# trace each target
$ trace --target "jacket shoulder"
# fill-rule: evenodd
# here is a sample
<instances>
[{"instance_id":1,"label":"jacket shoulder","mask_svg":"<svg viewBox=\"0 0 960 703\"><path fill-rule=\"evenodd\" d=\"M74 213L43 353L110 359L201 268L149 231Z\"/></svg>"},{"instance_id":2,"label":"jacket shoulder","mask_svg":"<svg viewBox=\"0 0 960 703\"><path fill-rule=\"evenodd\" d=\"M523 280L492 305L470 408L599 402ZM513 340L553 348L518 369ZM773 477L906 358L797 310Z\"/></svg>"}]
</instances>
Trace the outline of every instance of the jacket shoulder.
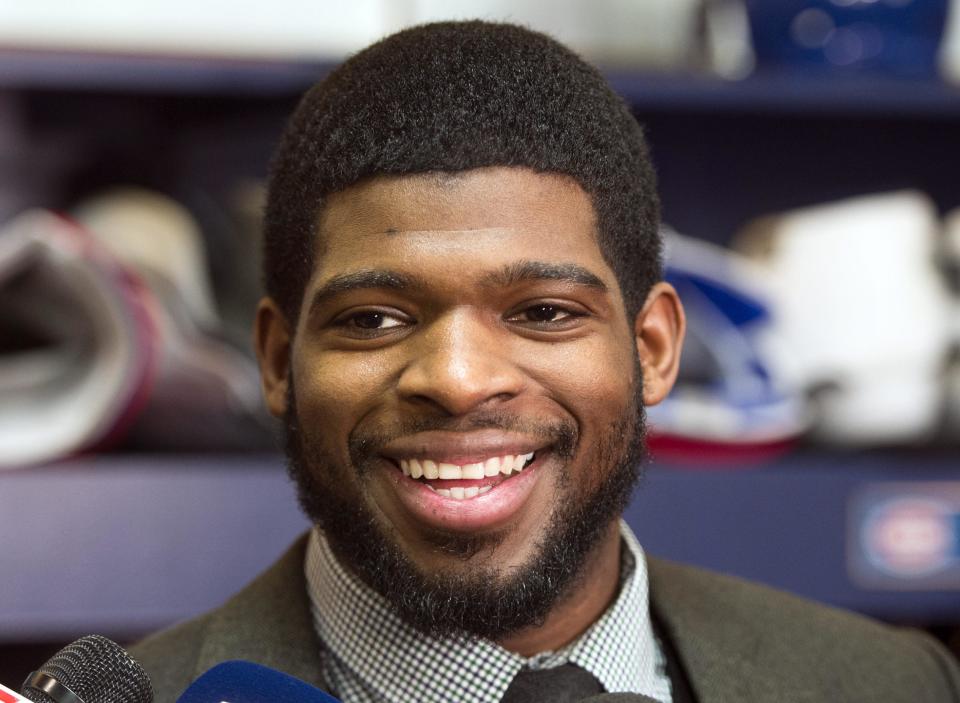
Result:
<instances>
[{"instance_id":1,"label":"jacket shoulder","mask_svg":"<svg viewBox=\"0 0 960 703\"><path fill-rule=\"evenodd\" d=\"M195 678L197 662L211 615L208 614L156 633L144 639L129 649L130 655L143 666L150 678L155 694L154 698L158 703L176 700Z\"/></svg>"},{"instance_id":2,"label":"jacket shoulder","mask_svg":"<svg viewBox=\"0 0 960 703\"><path fill-rule=\"evenodd\" d=\"M172 703L198 676L218 663L232 659L248 660L281 671L323 688L319 664L321 645L313 625L303 568L307 540L305 534L293 544L280 559L217 609L151 636L130 648L131 655L144 666L153 683L156 703Z\"/></svg>"},{"instance_id":3,"label":"jacket shoulder","mask_svg":"<svg viewBox=\"0 0 960 703\"><path fill-rule=\"evenodd\" d=\"M785 700L884 701L960 701L960 667L943 646L924 633L892 627L853 613L826 606L774 589L733 577L657 559L649 559L652 608L694 678L697 671L723 677L723 670L755 673L755 688ZM797 694L785 697L784 690Z\"/></svg>"}]
</instances>

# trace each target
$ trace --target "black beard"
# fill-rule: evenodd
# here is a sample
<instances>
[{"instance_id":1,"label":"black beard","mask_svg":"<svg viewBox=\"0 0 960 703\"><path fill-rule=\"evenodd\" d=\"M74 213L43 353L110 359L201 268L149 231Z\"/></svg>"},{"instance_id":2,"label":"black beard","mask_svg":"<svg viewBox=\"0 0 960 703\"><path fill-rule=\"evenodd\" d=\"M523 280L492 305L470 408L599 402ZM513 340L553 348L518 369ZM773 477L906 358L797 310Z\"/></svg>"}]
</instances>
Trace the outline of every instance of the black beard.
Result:
<instances>
[{"instance_id":1,"label":"black beard","mask_svg":"<svg viewBox=\"0 0 960 703\"><path fill-rule=\"evenodd\" d=\"M330 458L305 448L296 409L293 378L289 383L285 436L288 472L295 483L302 511L323 531L339 562L383 596L407 623L434 637L473 636L496 641L523 629L542 625L550 612L582 581L590 556L628 503L645 461L645 416L639 379L633 403L609 429L596 448L596 467L605 477L591 494L570 493L571 478L565 470L558 480L558 489L567 488L567 495L557 502L544 536L526 564L506 577L494 565L471 565L455 573L423 573L382 528L364 502L344 496L335 484L338 468L354 472L361 482L370 461L386 437L350 437L351 467L335 467ZM432 540L436 548L466 561L481 550L495 547L506 535L469 537L435 534ZM524 429L552 437L552 450L561 460L573 457L579 436L574 425ZM497 427L516 431L521 427L502 416L486 416L471 422L470 427ZM423 420L414 427L407 426L397 435L430 429L450 429L450 421ZM322 485L318 477L331 477L330 485Z\"/></svg>"}]
</instances>

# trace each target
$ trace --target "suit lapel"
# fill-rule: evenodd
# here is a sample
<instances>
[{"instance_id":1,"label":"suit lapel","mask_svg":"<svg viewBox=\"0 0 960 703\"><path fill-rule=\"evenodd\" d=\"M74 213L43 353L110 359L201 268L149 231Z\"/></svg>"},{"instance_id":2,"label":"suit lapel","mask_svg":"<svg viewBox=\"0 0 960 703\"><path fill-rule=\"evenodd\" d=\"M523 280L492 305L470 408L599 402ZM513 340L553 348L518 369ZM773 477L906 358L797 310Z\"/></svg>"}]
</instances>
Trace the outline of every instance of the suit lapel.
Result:
<instances>
[{"instance_id":1,"label":"suit lapel","mask_svg":"<svg viewBox=\"0 0 960 703\"><path fill-rule=\"evenodd\" d=\"M303 570L306 539L303 535L277 563L215 613L208 627L197 661L196 676L226 659L242 659L258 663L287 673L315 686L324 688L320 668L321 645L315 632Z\"/></svg>"},{"instance_id":2,"label":"suit lapel","mask_svg":"<svg viewBox=\"0 0 960 703\"><path fill-rule=\"evenodd\" d=\"M754 624L749 620L732 617L723 600L714 598L712 591L696 570L649 557L651 610L679 656L698 703L763 703L774 700L780 703L798 703L809 699L796 693L785 692L783 685L756 663L763 659L762 641Z\"/></svg>"}]
</instances>

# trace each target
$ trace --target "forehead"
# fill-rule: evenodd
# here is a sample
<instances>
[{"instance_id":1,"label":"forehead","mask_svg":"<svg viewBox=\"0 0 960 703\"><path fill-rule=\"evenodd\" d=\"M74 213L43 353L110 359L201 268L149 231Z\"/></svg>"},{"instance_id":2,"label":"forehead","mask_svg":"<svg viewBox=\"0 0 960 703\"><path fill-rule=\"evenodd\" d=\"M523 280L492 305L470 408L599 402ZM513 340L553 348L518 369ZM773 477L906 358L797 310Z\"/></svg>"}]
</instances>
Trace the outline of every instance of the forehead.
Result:
<instances>
[{"instance_id":1,"label":"forehead","mask_svg":"<svg viewBox=\"0 0 960 703\"><path fill-rule=\"evenodd\" d=\"M573 179L562 175L538 173L524 168L494 167L463 172L375 178L329 196L318 223L317 252L314 281L360 266L368 268L408 263L411 257L456 257L464 275L495 259L525 258L561 262L572 261L593 266L601 277L615 282L597 243L595 210L589 196Z\"/></svg>"}]
</instances>

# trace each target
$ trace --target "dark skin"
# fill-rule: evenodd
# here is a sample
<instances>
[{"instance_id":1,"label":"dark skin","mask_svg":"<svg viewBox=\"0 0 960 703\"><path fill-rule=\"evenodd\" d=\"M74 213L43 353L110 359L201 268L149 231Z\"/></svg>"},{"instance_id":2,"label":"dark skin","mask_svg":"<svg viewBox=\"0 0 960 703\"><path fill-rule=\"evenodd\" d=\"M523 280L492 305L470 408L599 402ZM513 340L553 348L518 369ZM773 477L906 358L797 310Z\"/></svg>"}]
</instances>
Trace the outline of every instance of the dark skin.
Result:
<instances>
[{"instance_id":1,"label":"dark skin","mask_svg":"<svg viewBox=\"0 0 960 703\"><path fill-rule=\"evenodd\" d=\"M577 501L609 472L595 448L633 400L635 353L639 355L645 405L653 405L666 397L676 377L685 322L682 307L672 286L657 283L634 319L628 317L616 278L603 258L595 237L595 214L588 195L570 178L499 166L448 176L427 175L372 179L329 197L318 226L318 262L307 286L299 319L291 322L269 297L259 304L255 338L265 394L271 413L284 416L290 371L297 380L295 400L305 439L335 461L336 474L317 477L326 488L367 504L386 534L426 573L456 574L478 564L495 565L504 575L528 562L558 502ZM543 625L513 633L498 644L523 656L560 648L577 637L602 615L617 593L621 545L616 521L610 522L572 591L560 600ZM415 455L460 463L529 450L536 452L535 471L528 469L479 499L444 502L399 472L397 459ZM579 437L572 457L562 457L530 432L469 431L469 419L494 412L529 422L562 421L575 424ZM450 422L450 430L404 436L362 473L352 467L346 441L355 433L383 432L424 417ZM490 538L468 559L440 550L437 535L446 532Z\"/></svg>"}]
</instances>

